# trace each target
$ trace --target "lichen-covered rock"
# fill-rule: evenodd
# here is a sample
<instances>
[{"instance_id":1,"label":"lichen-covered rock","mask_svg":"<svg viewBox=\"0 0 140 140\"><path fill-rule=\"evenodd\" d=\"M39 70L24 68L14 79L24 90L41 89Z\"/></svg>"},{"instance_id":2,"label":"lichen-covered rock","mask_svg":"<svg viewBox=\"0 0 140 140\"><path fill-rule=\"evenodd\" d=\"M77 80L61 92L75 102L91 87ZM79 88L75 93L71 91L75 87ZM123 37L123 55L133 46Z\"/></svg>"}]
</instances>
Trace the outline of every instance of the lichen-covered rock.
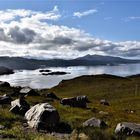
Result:
<instances>
[{"instance_id":1,"label":"lichen-covered rock","mask_svg":"<svg viewBox=\"0 0 140 140\"><path fill-rule=\"evenodd\" d=\"M127 122L120 122L122 123L118 123L115 130L115 133L119 134L128 135L133 135L140 136L140 124L133 123Z\"/></svg>"},{"instance_id":2,"label":"lichen-covered rock","mask_svg":"<svg viewBox=\"0 0 140 140\"><path fill-rule=\"evenodd\" d=\"M107 124L103 121L99 119L92 117L94 118L89 119L83 123L83 127L92 127L99 128L103 128L107 127Z\"/></svg>"},{"instance_id":3,"label":"lichen-covered rock","mask_svg":"<svg viewBox=\"0 0 140 140\"><path fill-rule=\"evenodd\" d=\"M30 105L23 99L17 99L11 102L11 107L10 111L16 114L24 115L30 108Z\"/></svg>"},{"instance_id":4,"label":"lichen-covered rock","mask_svg":"<svg viewBox=\"0 0 140 140\"><path fill-rule=\"evenodd\" d=\"M29 110L26 112L25 117L27 120L29 126L38 130L45 130L52 131L56 126L59 122L60 117L59 116L58 112L57 111L54 107L47 103L41 103L39 104L38 104L34 106Z\"/></svg>"}]
</instances>

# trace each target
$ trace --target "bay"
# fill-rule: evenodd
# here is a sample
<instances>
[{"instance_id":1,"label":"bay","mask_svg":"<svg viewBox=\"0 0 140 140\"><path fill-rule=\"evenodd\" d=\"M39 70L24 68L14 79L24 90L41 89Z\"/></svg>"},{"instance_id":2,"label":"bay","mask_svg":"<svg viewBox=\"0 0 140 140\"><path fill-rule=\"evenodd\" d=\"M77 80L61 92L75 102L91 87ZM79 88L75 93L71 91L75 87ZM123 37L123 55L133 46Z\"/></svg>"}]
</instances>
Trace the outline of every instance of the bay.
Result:
<instances>
[{"instance_id":1,"label":"bay","mask_svg":"<svg viewBox=\"0 0 140 140\"><path fill-rule=\"evenodd\" d=\"M140 74L140 64L122 64L124 65L110 66L88 66L90 67L84 66L66 67L54 67L44 68L53 71L51 72L58 71L62 71L70 73L71 74L61 75L43 75L38 71L41 69L33 70L23 70L15 71L15 73L10 75L4 75L0 76L0 81L6 81L10 83L12 87L13 86L28 86L32 88L37 89L51 88L57 85L63 80L71 79L79 76L86 75L91 75L104 74L108 74L120 76L124 76L123 77L131 75Z\"/></svg>"}]
</instances>

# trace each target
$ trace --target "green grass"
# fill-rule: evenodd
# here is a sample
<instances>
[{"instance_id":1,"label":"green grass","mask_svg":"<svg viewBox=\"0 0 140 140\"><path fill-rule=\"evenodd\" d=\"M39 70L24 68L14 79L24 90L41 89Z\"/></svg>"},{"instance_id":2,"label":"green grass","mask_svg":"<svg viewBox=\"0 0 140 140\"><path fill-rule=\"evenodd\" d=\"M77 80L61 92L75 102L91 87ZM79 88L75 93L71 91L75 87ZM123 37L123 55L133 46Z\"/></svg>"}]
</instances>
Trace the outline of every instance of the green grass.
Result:
<instances>
[{"instance_id":1,"label":"green grass","mask_svg":"<svg viewBox=\"0 0 140 140\"><path fill-rule=\"evenodd\" d=\"M38 97L27 97L26 100L32 105L43 102L48 102L56 108L57 108L61 118L61 121L69 124L72 129L80 129L80 134L84 133L90 138L88 139L105 140L121 139L128 140L138 140L138 138L132 137L119 137L114 134L114 130L117 124L118 123L123 121L140 123L140 102L139 104L140 98L140 76L137 76L126 78L104 75L100 75L96 76L84 76L76 78L69 80L63 81L57 86L53 88L39 91L42 96ZM26 134L22 127L22 123L25 121L23 117L13 114L8 111L11 106L0 107L0 124L7 126L6 130L3 130L2 133L7 133L18 139L23 138L29 139L44 140L46 137L51 140L60 139L50 135L37 133L30 128L30 133ZM61 101L50 101L45 95L49 92L53 92L61 98L74 96L81 95L87 95L88 99L92 102L88 104L88 109L73 108L66 106L62 106L59 102ZM83 122L91 117L95 117L103 120L108 123L108 128L105 130L94 129L90 129L84 130L81 125ZM0 94L11 93L17 89L11 88L0 88ZM100 99L104 99L109 100L110 106L105 106L100 104ZM108 114L103 115L99 114L99 110L100 111L108 112ZM14 126L18 126L17 130ZM101 139L102 136L105 139ZM133 110L133 112L130 111Z\"/></svg>"}]
</instances>

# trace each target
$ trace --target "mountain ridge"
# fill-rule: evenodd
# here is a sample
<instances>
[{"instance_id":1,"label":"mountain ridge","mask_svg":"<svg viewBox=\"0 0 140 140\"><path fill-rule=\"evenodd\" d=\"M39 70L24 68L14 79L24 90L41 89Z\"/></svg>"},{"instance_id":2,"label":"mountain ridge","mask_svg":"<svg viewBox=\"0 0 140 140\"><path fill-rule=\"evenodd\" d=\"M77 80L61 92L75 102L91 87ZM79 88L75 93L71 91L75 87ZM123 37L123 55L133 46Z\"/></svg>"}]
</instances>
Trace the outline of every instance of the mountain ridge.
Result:
<instances>
[{"instance_id":1,"label":"mountain ridge","mask_svg":"<svg viewBox=\"0 0 140 140\"><path fill-rule=\"evenodd\" d=\"M62 59L57 59L41 60L30 58L16 57L12 57L4 56L0 57L0 66L4 66L13 69L26 69L31 70L46 67L59 67L76 66L87 66L104 65L116 65L121 64L136 63L140 63L140 60L125 59L120 57L107 56L99 55L87 55L73 59L68 60Z\"/></svg>"}]
</instances>

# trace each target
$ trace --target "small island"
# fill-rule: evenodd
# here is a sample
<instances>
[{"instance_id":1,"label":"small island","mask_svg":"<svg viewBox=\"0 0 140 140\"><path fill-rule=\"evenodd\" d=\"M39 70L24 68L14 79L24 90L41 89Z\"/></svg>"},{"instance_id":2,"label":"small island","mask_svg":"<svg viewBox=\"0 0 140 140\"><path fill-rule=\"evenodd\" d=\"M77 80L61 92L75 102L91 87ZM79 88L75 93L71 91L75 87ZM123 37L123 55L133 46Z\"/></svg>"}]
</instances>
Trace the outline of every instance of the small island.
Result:
<instances>
[{"instance_id":1,"label":"small island","mask_svg":"<svg viewBox=\"0 0 140 140\"><path fill-rule=\"evenodd\" d=\"M44 75L62 75L71 74L67 72L56 71L56 72L43 73L41 74Z\"/></svg>"}]
</instances>

